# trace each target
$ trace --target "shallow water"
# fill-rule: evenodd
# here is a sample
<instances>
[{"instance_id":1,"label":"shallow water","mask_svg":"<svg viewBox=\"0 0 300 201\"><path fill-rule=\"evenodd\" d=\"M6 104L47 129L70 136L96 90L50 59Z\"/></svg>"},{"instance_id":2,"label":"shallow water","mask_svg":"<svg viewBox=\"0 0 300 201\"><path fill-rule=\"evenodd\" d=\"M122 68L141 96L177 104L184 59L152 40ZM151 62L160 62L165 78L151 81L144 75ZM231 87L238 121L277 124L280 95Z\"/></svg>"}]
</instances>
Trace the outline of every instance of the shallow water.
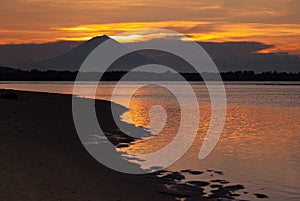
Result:
<instances>
[{"instance_id":1,"label":"shallow water","mask_svg":"<svg viewBox=\"0 0 300 201\"><path fill-rule=\"evenodd\" d=\"M198 153L210 122L210 99L204 84L196 81L192 86L198 99L200 110L200 124L197 136L192 146L185 155L168 169L172 171L178 171L186 169L201 170L207 173L199 175L185 175L188 180L197 180L208 181L214 179L222 179L227 180L234 184L243 184L249 193L237 198L255 200L254 193L262 193L269 196L268 200L300 200L300 132L300 82L244 82L226 83L227 103L227 115L225 125L220 140L211 154L203 160L198 160ZM180 114L180 109L174 97L165 90L155 86L149 86L138 91L130 98L129 111L122 116L123 120L145 128L153 134L157 132L154 128L163 126L158 124L153 128L147 111L154 105L159 104L165 108L168 117L166 126L162 130L160 134L148 139L138 140L128 148L122 148L131 154L157 151L171 142L177 131ZM71 82L17 82L0 82L0 88L5 88L21 90L71 94L73 86ZM114 101L125 106L130 87L134 87L135 83L129 82L120 85L121 91L115 97ZM114 83L107 82L98 90L96 98L109 100ZM82 91L81 96L92 97L91 86L95 83L89 82L83 82L81 86ZM151 117L163 124L164 116L160 109L151 113ZM168 83L176 86L179 93L185 94L184 88L178 83ZM223 174L205 171L210 169L222 171ZM188 100L192 97L184 96Z\"/></svg>"}]
</instances>

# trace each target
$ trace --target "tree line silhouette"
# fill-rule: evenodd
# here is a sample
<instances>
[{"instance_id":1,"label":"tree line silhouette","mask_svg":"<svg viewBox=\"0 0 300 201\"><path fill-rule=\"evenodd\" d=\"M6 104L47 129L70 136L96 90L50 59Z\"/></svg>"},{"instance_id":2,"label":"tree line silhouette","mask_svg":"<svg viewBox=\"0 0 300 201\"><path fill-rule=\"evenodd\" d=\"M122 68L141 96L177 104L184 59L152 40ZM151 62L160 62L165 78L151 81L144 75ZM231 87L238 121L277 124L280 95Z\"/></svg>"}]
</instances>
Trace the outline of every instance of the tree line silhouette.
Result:
<instances>
[{"instance_id":1,"label":"tree line silhouette","mask_svg":"<svg viewBox=\"0 0 300 201\"><path fill-rule=\"evenodd\" d=\"M64 71L56 71L52 70L44 71L35 70L27 71L5 67L0 67L0 81L74 81L76 78L78 72ZM300 72L296 73L293 73L270 71L260 73L256 73L253 71L231 71L229 72L224 72L220 73L221 78L225 81L300 81ZM178 81L178 76L174 76L174 74L170 72L161 73L145 72L131 72L131 76L128 80L137 81L151 80L158 81L170 80ZM124 71L113 71L111 72L107 72L103 74L102 73L94 72L81 73L81 81L98 81L100 76L102 76L101 80L106 81L118 81L128 72ZM189 81L203 81L202 77L196 73L180 73L183 78ZM218 78L218 74L205 72L201 75L207 80L215 80Z\"/></svg>"}]
</instances>

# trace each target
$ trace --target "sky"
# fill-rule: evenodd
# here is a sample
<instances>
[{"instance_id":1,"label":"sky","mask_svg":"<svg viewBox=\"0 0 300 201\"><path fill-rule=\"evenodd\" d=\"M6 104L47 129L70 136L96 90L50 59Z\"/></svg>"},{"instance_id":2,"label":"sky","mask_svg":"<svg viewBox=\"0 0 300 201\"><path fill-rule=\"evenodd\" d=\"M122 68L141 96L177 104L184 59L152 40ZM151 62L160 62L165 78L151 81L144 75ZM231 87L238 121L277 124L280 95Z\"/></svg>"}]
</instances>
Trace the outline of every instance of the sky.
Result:
<instances>
[{"instance_id":1,"label":"sky","mask_svg":"<svg viewBox=\"0 0 300 201\"><path fill-rule=\"evenodd\" d=\"M7 1L1 0L0 13L0 44L43 43L61 40L87 40L98 35L106 34L122 42L128 42L145 39L139 38L139 33L126 37L117 37L117 35L125 31L147 28L164 28L179 32L188 36L197 41L208 42L249 41L255 41L275 45L274 47L260 51L261 53L276 52L285 52L300 55L300 0L197 0L174 0L170 1L154 0L112 0L108 1L98 0L14 0Z\"/></svg>"}]
</instances>

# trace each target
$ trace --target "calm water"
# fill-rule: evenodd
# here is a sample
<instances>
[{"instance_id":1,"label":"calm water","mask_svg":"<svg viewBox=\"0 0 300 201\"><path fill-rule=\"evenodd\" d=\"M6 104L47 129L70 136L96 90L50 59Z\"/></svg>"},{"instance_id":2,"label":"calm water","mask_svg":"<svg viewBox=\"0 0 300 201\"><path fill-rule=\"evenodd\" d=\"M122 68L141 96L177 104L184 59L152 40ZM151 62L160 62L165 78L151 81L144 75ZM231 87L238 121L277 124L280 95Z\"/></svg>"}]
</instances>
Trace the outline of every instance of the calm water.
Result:
<instances>
[{"instance_id":1,"label":"calm water","mask_svg":"<svg viewBox=\"0 0 300 201\"><path fill-rule=\"evenodd\" d=\"M225 126L218 144L212 153L202 161L198 160L198 152L210 122L210 100L205 85L196 82L192 84L199 102L201 118L197 137L188 152L178 161L168 169L172 171L178 171L183 169L206 170L212 169L222 171L223 175L208 173L200 175L187 176L187 180L200 180L223 179L238 184L243 184L249 193L240 197L242 199L256 200L254 193L262 193L269 196L268 200L300 200L300 97L300 82L244 82L226 83L227 100L228 104ZM159 104L166 109L166 115L168 115L168 122L159 135L146 139L137 141L128 148L122 149L130 153L149 153L160 149L170 142L177 131L179 108L175 99L164 89L154 86L144 88L133 95L129 104L129 111L122 116L123 120L145 128L151 132L155 133L155 129L151 127L151 122L147 111L154 105ZM70 82L21 82L0 82L0 88L34 91L50 92L71 94L73 86ZM117 95L114 101L125 106L127 94L135 84L129 82L121 85L122 92ZM97 99L108 99L114 84L107 82L97 93ZM91 97L91 83L86 82L81 85L82 91L81 96ZM163 115L158 112L151 115L160 122ZM184 93L179 83L169 83L178 87L178 91Z\"/></svg>"}]
</instances>

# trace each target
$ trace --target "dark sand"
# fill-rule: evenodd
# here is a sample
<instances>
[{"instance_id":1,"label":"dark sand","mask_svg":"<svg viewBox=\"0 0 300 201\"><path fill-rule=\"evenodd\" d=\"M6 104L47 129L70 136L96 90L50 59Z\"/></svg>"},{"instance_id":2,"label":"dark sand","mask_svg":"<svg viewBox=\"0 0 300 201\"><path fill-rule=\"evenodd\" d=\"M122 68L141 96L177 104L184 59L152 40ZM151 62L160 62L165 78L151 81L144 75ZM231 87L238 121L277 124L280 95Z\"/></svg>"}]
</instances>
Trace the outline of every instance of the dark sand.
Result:
<instances>
[{"instance_id":1,"label":"dark sand","mask_svg":"<svg viewBox=\"0 0 300 201\"><path fill-rule=\"evenodd\" d=\"M162 180L153 175L131 175L117 172L102 165L90 156L81 143L78 137L73 124L71 106L71 96L67 95L62 95L42 93L20 92L12 92L17 94L18 100L13 100L7 97L0 98L0 107L1 111L0 122L0 201L21 201L25 200L42 201L58 201L62 200L71 201L89 201L144 200L175 200L174 196L162 192L166 190ZM108 118L103 121L104 129L112 133L119 134L111 119ZM99 111L105 114L110 107L110 102L100 101L97 104ZM120 139L112 136L111 139L116 145L120 142L129 142L133 139L123 138ZM0 90L0 94L6 94L9 90Z\"/></svg>"}]
</instances>

